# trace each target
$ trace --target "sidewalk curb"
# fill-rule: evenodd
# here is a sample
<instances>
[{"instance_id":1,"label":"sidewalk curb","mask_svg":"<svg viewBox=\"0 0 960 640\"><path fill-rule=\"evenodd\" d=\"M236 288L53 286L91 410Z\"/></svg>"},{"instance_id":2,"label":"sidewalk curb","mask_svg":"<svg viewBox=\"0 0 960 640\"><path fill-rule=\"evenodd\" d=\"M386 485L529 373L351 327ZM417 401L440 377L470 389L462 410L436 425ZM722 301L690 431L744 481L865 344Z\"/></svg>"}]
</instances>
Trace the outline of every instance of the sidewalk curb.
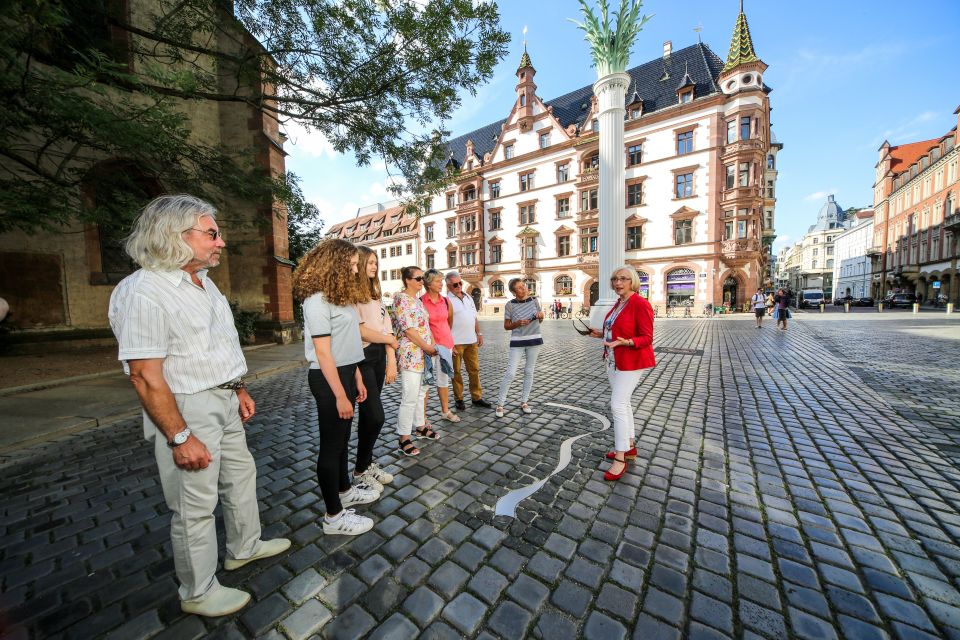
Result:
<instances>
[{"instance_id":1,"label":"sidewalk curb","mask_svg":"<svg viewBox=\"0 0 960 640\"><path fill-rule=\"evenodd\" d=\"M69 426L25 440L5 446L0 447L0 455L5 455L66 436L91 429L108 426L117 422L141 415L142 407L137 407L100 418L90 418ZM274 376L278 374L303 368L309 363L303 358L298 361L293 361L254 373L244 377L248 380L257 380ZM94 374L67 379L62 379L65 383L110 375L124 375L111 372L107 374Z\"/></svg>"}]
</instances>

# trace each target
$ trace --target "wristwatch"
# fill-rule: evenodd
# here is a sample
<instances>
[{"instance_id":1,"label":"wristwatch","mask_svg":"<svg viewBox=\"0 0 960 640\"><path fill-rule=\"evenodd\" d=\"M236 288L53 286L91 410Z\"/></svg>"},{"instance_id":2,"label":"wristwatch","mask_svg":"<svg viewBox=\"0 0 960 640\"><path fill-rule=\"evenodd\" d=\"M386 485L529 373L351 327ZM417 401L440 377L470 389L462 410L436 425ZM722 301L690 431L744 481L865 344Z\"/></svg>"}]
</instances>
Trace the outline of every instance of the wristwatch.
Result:
<instances>
[{"instance_id":1,"label":"wristwatch","mask_svg":"<svg viewBox=\"0 0 960 640\"><path fill-rule=\"evenodd\" d=\"M191 430L186 427L181 431L174 435L172 441L168 441L168 447L175 448L185 443L189 438L191 434Z\"/></svg>"}]
</instances>

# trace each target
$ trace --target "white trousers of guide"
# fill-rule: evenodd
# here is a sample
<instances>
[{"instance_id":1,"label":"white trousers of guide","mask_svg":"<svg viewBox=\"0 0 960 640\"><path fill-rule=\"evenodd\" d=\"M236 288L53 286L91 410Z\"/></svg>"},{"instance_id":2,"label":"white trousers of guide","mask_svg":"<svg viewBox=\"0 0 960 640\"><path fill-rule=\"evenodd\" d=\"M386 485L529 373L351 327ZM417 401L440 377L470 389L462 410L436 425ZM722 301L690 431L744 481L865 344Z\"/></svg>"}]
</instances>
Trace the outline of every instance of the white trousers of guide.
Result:
<instances>
[{"instance_id":1,"label":"white trousers of guide","mask_svg":"<svg viewBox=\"0 0 960 640\"><path fill-rule=\"evenodd\" d=\"M629 441L635 439L636 435L632 399L632 395L639 382L643 370L623 371L608 366L607 370L611 391L610 405L613 418L613 425L616 451L625 451L630 448Z\"/></svg>"}]
</instances>

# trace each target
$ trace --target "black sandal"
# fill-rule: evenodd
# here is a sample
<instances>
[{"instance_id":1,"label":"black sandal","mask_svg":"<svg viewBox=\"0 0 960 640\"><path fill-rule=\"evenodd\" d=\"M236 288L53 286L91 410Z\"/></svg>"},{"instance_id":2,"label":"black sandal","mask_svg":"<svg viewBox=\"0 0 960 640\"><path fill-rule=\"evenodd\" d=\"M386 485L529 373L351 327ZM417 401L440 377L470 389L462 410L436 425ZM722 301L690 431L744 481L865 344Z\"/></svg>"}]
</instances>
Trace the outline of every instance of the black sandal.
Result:
<instances>
[{"instance_id":1,"label":"black sandal","mask_svg":"<svg viewBox=\"0 0 960 640\"><path fill-rule=\"evenodd\" d=\"M431 427L427 425L425 425L416 429L415 432L417 438L424 438L432 440L439 440L440 436L437 432L433 431Z\"/></svg>"},{"instance_id":2,"label":"black sandal","mask_svg":"<svg viewBox=\"0 0 960 640\"><path fill-rule=\"evenodd\" d=\"M406 441L400 440L399 443L400 452L407 456L414 456L419 455L420 452L411 439Z\"/></svg>"}]
</instances>

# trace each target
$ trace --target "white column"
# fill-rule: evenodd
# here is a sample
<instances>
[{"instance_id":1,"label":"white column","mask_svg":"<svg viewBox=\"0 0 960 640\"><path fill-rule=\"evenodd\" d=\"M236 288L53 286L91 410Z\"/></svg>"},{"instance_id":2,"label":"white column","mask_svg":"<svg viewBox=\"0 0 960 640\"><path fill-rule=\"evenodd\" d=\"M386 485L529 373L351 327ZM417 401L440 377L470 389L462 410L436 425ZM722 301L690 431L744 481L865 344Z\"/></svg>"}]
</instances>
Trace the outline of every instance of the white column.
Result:
<instances>
[{"instance_id":1,"label":"white column","mask_svg":"<svg viewBox=\"0 0 960 640\"><path fill-rule=\"evenodd\" d=\"M599 179L598 194L599 198L598 233L599 263L598 267L599 299L591 308L590 327L600 329L605 316L615 303L616 296L609 286L609 278L614 269L625 263L625 161L624 138L625 94L630 82L630 76L625 73L614 73L599 79L593 86L598 102L599 140Z\"/></svg>"}]
</instances>

